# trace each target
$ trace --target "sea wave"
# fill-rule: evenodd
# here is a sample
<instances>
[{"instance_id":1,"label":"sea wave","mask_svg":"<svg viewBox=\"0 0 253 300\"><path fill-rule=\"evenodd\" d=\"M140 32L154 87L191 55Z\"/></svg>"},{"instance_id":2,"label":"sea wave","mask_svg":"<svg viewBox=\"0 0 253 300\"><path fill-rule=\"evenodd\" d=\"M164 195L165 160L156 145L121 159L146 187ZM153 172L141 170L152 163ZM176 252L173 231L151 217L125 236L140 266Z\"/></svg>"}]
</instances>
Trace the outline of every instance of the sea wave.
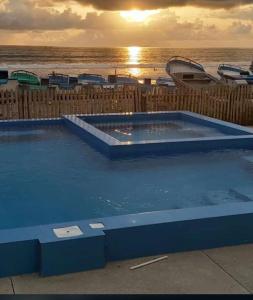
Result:
<instances>
[{"instance_id":1,"label":"sea wave","mask_svg":"<svg viewBox=\"0 0 253 300\"><path fill-rule=\"evenodd\" d=\"M28 69L100 69L131 68L164 68L165 64L161 63L143 64L110 64L88 63L57 63L49 64L51 63L42 64L38 64L34 63L30 64L21 63L17 64L8 64L2 63L0 66L2 68L12 69L16 69L25 67Z\"/></svg>"},{"instance_id":2,"label":"sea wave","mask_svg":"<svg viewBox=\"0 0 253 300\"><path fill-rule=\"evenodd\" d=\"M113 64L105 63L104 64L98 63L45 63L41 64L35 63L26 64L28 63L19 63L11 64L1 63L0 68L13 69L19 69L23 68L32 69L41 69L39 70L46 69L109 69L126 68L130 69L131 68L150 69L161 68L165 68L166 64L162 63L150 63L134 64L122 63L120 64L112 63ZM244 61L235 63L233 62L212 62L204 63L204 67L211 68L217 67L220 63L235 64L242 67L249 67L251 63Z\"/></svg>"}]
</instances>

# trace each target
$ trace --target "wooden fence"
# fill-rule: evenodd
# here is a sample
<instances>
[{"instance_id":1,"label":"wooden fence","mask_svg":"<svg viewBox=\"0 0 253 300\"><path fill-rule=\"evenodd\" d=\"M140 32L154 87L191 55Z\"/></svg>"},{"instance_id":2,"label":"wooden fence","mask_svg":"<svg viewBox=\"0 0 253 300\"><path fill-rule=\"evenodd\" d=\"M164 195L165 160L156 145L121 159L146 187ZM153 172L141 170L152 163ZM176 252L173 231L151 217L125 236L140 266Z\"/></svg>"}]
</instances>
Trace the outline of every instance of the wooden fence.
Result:
<instances>
[{"instance_id":1,"label":"wooden fence","mask_svg":"<svg viewBox=\"0 0 253 300\"><path fill-rule=\"evenodd\" d=\"M249 125L253 124L253 86L241 86L234 88L220 85L204 89L196 89L180 86L175 91L171 91L166 88L160 87L154 87L148 90L144 90L139 87L124 88L121 90L112 90L88 88L80 90L29 90L19 89L16 91L0 91L0 119L19 119L54 118L69 114L87 114L127 112L186 110L206 115L212 117L245 125Z\"/></svg>"},{"instance_id":2,"label":"wooden fence","mask_svg":"<svg viewBox=\"0 0 253 300\"><path fill-rule=\"evenodd\" d=\"M186 110L198 113L223 120L245 125L253 125L253 87L249 86L242 86L234 88L226 86L218 86L200 90L182 87L174 92L166 92L158 88L153 90L152 93L146 93L146 111L181 110Z\"/></svg>"}]
</instances>

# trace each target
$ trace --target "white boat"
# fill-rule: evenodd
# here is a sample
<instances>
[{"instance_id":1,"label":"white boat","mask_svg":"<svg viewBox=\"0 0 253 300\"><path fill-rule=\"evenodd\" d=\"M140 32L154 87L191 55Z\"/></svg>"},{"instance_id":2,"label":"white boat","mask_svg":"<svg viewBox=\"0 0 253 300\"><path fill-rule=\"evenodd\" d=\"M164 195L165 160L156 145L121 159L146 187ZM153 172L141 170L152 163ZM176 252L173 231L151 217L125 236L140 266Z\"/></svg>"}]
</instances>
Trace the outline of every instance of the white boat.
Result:
<instances>
[{"instance_id":1,"label":"white boat","mask_svg":"<svg viewBox=\"0 0 253 300\"><path fill-rule=\"evenodd\" d=\"M178 56L175 56L170 59L167 64L166 69L168 75L172 76L172 78L184 84L196 87L205 87L215 85L220 82L219 81L219 80L213 76L207 73L202 65L190 59Z\"/></svg>"},{"instance_id":2,"label":"white boat","mask_svg":"<svg viewBox=\"0 0 253 300\"><path fill-rule=\"evenodd\" d=\"M219 65L217 73L219 74L224 82L229 85L252 85L253 83L253 74L252 72L242 68L241 67L227 64L222 64L220 65Z\"/></svg>"},{"instance_id":3,"label":"white boat","mask_svg":"<svg viewBox=\"0 0 253 300\"><path fill-rule=\"evenodd\" d=\"M175 82L171 76L166 76L168 77L160 77L156 80L156 84L159 86L164 86L172 89L176 88L176 86Z\"/></svg>"}]
</instances>

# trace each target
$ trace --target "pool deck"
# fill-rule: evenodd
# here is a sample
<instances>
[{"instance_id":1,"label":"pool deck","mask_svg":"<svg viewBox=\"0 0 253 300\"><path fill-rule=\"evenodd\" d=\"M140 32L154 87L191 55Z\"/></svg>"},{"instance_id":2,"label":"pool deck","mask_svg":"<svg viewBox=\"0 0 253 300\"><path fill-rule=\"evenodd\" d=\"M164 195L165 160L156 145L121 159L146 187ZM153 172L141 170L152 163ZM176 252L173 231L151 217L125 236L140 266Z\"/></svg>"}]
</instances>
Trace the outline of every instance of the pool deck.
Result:
<instances>
[{"instance_id":1,"label":"pool deck","mask_svg":"<svg viewBox=\"0 0 253 300\"><path fill-rule=\"evenodd\" d=\"M136 270L131 270L128 268L151 259L149 258L141 258L132 260L110 263L103 269L96 270L62 276L42 278L36 274L12 277L0 280L0 294L65 294L122 294L159 293L163 294L168 293L176 294L209 293L242 294L253 293L253 244L240 246L183 253L169 254L167 259Z\"/></svg>"}]
</instances>

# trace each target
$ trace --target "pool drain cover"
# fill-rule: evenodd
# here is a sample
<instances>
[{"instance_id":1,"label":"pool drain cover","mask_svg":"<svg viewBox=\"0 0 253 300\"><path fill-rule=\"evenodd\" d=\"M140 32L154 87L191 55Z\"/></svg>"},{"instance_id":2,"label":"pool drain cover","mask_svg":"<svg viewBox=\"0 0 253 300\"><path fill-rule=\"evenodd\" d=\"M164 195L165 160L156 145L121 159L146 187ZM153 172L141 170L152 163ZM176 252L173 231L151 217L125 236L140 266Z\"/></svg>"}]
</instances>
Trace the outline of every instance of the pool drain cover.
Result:
<instances>
[{"instance_id":1,"label":"pool drain cover","mask_svg":"<svg viewBox=\"0 0 253 300\"><path fill-rule=\"evenodd\" d=\"M77 226L72 226L70 227L69 227L53 229L55 235L59 238L68 238L75 237L83 235L83 233L79 227Z\"/></svg>"}]
</instances>

